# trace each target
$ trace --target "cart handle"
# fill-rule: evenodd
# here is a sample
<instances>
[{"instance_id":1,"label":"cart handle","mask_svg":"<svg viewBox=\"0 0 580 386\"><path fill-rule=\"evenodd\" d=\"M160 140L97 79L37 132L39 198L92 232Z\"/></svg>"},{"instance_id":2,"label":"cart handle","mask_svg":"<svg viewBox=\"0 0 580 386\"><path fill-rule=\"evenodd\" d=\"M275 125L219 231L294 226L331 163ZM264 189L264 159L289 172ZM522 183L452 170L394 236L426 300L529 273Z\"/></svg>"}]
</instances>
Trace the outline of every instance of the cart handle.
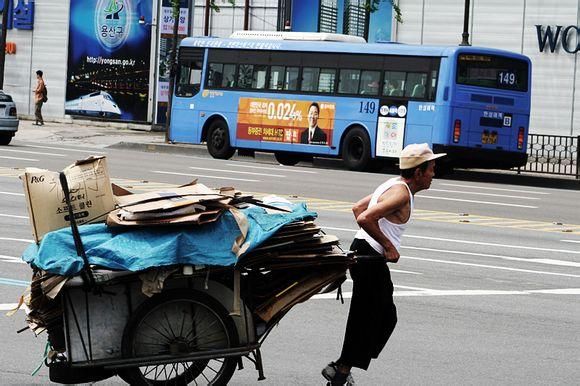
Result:
<instances>
[{"instance_id":1,"label":"cart handle","mask_svg":"<svg viewBox=\"0 0 580 386\"><path fill-rule=\"evenodd\" d=\"M83 270L81 274L83 281L88 288L94 288L95 280L84 249L72 207L70 197L70 192L65 172L59 172L59 178L64 195L66 204L68 208L69 219L74 242L77 253L83 260Z\"/></svg>"}]
</instances>

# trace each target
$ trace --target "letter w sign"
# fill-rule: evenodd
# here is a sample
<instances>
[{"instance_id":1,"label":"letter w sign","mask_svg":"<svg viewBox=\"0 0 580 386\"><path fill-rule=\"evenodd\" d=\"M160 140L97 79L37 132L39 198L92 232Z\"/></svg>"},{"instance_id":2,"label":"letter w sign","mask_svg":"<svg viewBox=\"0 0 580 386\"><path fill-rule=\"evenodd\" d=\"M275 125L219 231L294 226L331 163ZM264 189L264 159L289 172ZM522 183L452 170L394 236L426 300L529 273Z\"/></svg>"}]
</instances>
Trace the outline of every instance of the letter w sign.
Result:
<instances>
[{"instance_id":1,"label":"letter w sign","mask_svg":"<svg viewBox=\"0 0 580 386\"><path fill-rule=\"evenodd\" d=\"M580 28L573 25L568 26L562 30L563 26L556 26L554 30L550 26L546 26L545 31L542 25L536 25L537 34L539 49L540 52L544 52L547 43L551 53L555 52L558 42L558 38L560 38L563 49L568 53L575 54L580 50ZM572 37L568 36L571 30L576 31L572 35Z\"/></svg>"}]
</instances>

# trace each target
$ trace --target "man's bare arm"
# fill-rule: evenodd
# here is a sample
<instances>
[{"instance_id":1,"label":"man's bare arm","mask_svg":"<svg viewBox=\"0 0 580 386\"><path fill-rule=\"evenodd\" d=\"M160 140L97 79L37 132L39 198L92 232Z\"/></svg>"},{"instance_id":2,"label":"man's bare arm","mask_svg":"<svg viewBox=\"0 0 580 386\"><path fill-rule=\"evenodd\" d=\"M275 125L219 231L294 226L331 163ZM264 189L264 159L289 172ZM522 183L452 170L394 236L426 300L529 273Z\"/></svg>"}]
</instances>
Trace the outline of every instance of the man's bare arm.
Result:
<instances>
[{"instance_id":1,"label":"man's bare arm","mask_svg":"<svg viewBox=\"0 0 580 386\"><path fill-rule=\"evenodd\" d=\"M362 213L367 209L369 204L372 197L372 195L368 195L362 199L357 202L352 208L352 209L355 219L357 219L360 215Z\"/></svg>"}]
</instances>

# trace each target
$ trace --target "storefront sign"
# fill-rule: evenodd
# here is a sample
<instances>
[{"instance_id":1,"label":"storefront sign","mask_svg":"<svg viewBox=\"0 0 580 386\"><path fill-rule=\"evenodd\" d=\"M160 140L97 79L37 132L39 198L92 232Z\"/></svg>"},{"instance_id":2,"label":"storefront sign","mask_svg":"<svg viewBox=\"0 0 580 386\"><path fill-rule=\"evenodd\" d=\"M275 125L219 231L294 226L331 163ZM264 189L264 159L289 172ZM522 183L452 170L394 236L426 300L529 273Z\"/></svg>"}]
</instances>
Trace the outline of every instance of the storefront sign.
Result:
<instances>
[{"instance_id":1,"label":"storefront sign","mask_svg":"<svg viewBox=\"0 0 580 386\"><path fill-rule=\"evenodd\" d=\"M65 110L65 114L118 119L125 121L146 121L148 108L149 78L151 38L151 26L138 24L140 16L150 21L152 12L152 2L136 0L71 0L70 9L68 67Z\"/></svg>"},{"instance_id":2,"label":"storefront sign","mask_svg":"<svg viewBox=\"0 0 580 386\"><path fill-rule=\"evenodd\" d=\"M331 146L331 142L335 115L335 104L331 103L299 100L290 100L255 98L240 98L238 110L237 139L268 142L276 142Z\"/></svg>"},{"instance_id":3,"label":"storefront sign","mask_svg":"<svg viewBox=\"0 0 580 386\"><path fill-rule=\"evenodd\" d=\"M161 21L161 25L160 34L173 34L173 30L174 22L173 12L172 8L167 6L163 6L162 9ZM180 8L179 22L178 27L178 35L188 35L189 27L189 12L188 8Z\"/></svg>"},{"instance_id":4,"label":"storefront sign","mask_svg":"<svg viewBox=\"0 0 580 386\"><path fill-rule=\"evenodd\" d=\"M34 0L4 0L0 0L0 10L3 10L6 1L8 2L8 8L7 29L11 29L13 28L25 30L32 30L34 23L34 14L35 4Z\"/></svg>"},{"instance_id":5,"label":"storefront sign","mask_svg":"<svg viewBox=\"0 0 580 386\"><path fill-rule=\"evenodd\" d=\"M580 29L578 26L572 25L565 27L559 25L555 26L550 26L536 25L537 38L538 38L539 51L543 53L546 48L546 44L551 53L555 52L560 45L567 53L574 54L580 50Z\"/></svg>"}]
</instances>

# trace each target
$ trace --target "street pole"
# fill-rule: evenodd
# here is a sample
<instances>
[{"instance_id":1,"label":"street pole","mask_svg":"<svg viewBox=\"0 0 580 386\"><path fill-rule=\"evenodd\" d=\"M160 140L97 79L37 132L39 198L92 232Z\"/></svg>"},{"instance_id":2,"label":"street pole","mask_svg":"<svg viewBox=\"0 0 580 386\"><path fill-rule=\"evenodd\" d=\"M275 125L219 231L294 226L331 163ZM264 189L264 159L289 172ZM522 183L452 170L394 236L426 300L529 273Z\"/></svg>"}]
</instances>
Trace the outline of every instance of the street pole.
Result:
<instances>
[{"instance_id":1,"label":"street pole","mask_svg":"<svg viewBox=\"0 0 580 386\"><path fill-rule=\"evenodd\" d=\"M464 24L461 43L458 45L463 46L470 46L469 39L469 34L468 30L469 26L469 16L470 0L465 0L464 19Z\"/></svg>"},{"instance_id":2,"label":"street pole","mask_svg":"<svg viewBox=\"0 0 580 386\"><path fill-rule=\"evenodd\" d=\"M172 11L174 19L173 29L172 44L169 61L170 65L169 87L168 94L168 101L165 136L165 142L169 142L170 138L170 130L171 118L172 102L174 91L175 78L176 78L177 65L176 60L177 56L178 34L180 11L180 0L172 0Z\"/></svg>"},{"instance_id":3,"label":"street pole","mask_svg":"<svg viewBox=\"0 0 580 386\"><path fill-rule=\"evenodd\" d=\"M2 20L2 27L1 31L2 35L0 38L0 90L3 90L4 79L5 63L5 58L7 27L8 18L9 2L6 0L3 1Z\"/></svg>"}]
</instances>

